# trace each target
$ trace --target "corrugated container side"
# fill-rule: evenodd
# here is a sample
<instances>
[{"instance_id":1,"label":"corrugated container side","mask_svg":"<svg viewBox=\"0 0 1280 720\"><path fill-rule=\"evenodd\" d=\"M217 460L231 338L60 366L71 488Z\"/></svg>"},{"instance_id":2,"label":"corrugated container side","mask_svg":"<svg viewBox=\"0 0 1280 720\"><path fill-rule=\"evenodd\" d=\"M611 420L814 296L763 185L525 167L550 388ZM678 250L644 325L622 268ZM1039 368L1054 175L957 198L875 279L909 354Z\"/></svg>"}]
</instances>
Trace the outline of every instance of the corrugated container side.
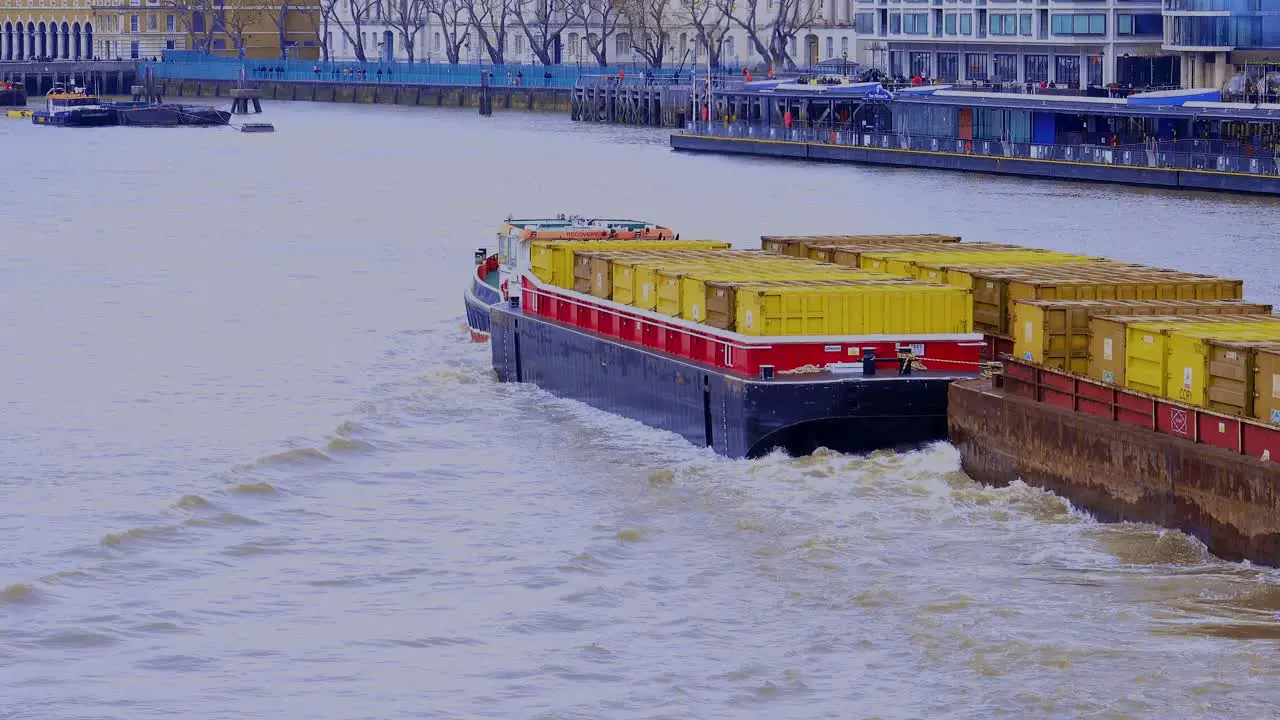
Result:
<instances>
[{"instance_id":1,"label":"corrugated container side","mask_svg":"<svg viewBox=\"0 0 1280 720\"><path fill-rule=\"evenodd\" d=\"M1168 325L1188 321L1176 316L1095 316L1090 318L1090 334L1089 375L1103 382L1123 386L1127 384L1126 371L1128 328L1132 325L1161 323Z\"/></svg>"},{"instance_id":2,"label":"corrugated container side","mask_svg":"<svg viewBox=\"0 0 1280 720\"><path fill-rule=\"evenodd\" d=\"M867 280L882 277L872 273L862 273L843 268L825 270L819 269L809 272L799 272L781 269L768 273L755 272L733 268L722 270L691 270L681 278L681 317L688 320L703 322L708 320L708 312L711 305L708 295L708 282L730 283L735 282L746 283L758 281L766 277L777 280L800 281L812 281ZM724 320L727 324L723 329L728 329L732 326L730 304L722 310L729 317Z\"/></svg>"},{"instance_id":3,"label":"corrugated container side","mask_svg":"<svg viewBox=\"0 0 1280 720\"><path fill-rule=\"evenodd\" d=\"M740 286L735 291L735 329L744 334L770 336L935 333L969 332L972 326L968 319L968 294L962 290L940 286L908 283L870 283L863 285L837 288Z\"/></svg>"},{"instance_id":4,"label":"corrugated container side","mask_svg":"<svg viewBox=\"0 0 1280 720\"><path fill-rule=\"evenodd\" d=\"M1265 422L1280 426L1280 344L1268 344L1257 349L1255 358L1256 368L1254 382L1254 405L1252 417Z\"/></svg>"},{"instance_id":5,"label":"corrugated container side","mask_svg":"<svg viewBox=\"0 0 1280 720\"><path fill-rule=\"evenodd\" d=\"M1207 344L1203 406L1216 411L1245 416L1252 416L1254 407L1254 388L1256 357L1256 345L1251 343L1209 340Z\"/></svg>"}]
</instances>

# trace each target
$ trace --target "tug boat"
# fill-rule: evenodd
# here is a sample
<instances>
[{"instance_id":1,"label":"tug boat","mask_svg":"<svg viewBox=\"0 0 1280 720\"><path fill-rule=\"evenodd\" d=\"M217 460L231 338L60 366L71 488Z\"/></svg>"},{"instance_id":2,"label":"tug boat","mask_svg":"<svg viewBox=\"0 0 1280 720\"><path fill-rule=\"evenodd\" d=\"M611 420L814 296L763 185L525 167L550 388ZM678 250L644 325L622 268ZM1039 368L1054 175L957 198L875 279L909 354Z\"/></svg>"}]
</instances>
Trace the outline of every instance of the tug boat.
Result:
<instances>
[{"instance_id":1,"label":"tug boat","mask_svg":"<svg viewBox=\"0 0 1280 720\"><path fill-rule=\"evenodd\" d=\"M96 96L86 94L84 88L74 87L70 89L61 84L57 84L46 95L46 109L33 112L32 124L71 127L95 127L117 125L117 116L115 111L106 105Z\"/></svg>"}]
</instances>

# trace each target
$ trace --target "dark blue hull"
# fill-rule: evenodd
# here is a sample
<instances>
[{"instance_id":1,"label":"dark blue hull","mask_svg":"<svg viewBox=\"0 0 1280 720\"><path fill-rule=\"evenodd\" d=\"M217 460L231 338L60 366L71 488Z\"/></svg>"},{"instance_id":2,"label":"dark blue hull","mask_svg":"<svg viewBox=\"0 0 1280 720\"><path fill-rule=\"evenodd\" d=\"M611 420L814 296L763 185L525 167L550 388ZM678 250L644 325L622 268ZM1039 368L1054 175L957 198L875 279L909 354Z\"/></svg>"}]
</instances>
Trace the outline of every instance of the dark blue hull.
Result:
<instances>
[{"instance_id":1,"label":"dark blue hull","mask_svg":"<svg viewBox=\"0 0 1280 720\"><path fill-rule=\"evenodd\" d=\"M883 371L873 377L826 373L759 380L732 375L548 320L499 304L489 309L493 365L501 381L533 383L550 392L661 429L676 432L695 445L712 447L717 453L733 458L758 457L780 447L793 455L805 455L821 447L842 452L863 452L885 448L903 449L946 438L947 388L953 380L974 377L973 373L918 372L905 377Z\"/></svg>"},{"instance_id":2,"label":"dark blue hull","mask_svg":"<svg viewBox=\"0 0 1280 720\"><path fill-rule=\"evenodd\" d=\"M67 127L100 127L117 125L118 121L115 111L107 109L100 110L80 110L69 112L52 114L42 111L35 112L32 117L33 124Z\"/></svg>"},{"instance_id":3,"label":"dark blue hull","mask_svg":"<svg viewBox=\"0 0 1280 720\"><path fill-rule=\"evenodd\" d=\"M1260 174L1127 166L1008 157L993 157L946 152L928 152L883 148L741 138L731 138L675 134L670 137L671 147L677 150L814 160L818 161L966 171L1084 181L1104 182L1155 187L1243 192L1273 195L1280 194L1280 176Z\"/></svg>"}]
</instances>

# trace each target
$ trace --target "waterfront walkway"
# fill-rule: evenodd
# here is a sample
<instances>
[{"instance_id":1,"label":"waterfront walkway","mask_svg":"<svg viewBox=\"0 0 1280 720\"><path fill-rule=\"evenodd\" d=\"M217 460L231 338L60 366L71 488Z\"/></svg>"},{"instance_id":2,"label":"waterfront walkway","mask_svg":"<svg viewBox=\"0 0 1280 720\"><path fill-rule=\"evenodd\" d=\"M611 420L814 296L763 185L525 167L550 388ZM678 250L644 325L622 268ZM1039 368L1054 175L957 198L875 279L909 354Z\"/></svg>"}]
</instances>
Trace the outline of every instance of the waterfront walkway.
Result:
<instances>
[{"instance_id":1,"label":"waterfront walkway","mask_svg":"<svg viewBox=\"0 0 1280 720\"><path fill-rule=\"evenodd\" d=\"M586 78L613 76L626 83L688 84L697 71L689 68L652 69L639 66L558 65L413 63L377 61L322 61L232 58L174 51L165 53L163 62L143 62L142 67L152 67L158 79L207 80L232 80L271 81L370 84L392 84L460 87L479 87L485 77L491 87L512 87L570 89Z\"/></svg>"}]
</instances>

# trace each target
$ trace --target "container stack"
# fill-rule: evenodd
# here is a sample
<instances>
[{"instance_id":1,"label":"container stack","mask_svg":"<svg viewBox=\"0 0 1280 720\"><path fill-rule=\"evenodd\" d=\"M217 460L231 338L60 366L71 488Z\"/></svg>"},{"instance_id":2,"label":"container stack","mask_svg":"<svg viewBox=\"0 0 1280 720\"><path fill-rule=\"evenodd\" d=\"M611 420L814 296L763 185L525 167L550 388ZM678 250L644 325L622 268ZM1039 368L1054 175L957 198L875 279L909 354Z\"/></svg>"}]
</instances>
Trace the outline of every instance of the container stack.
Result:
<instances>
[{"instance_id":1,"label":"container stack","mask_svg":"<svg viewBox=\"0 0 1280 720\"><path fill-rule=\"evenodd\" d=\"M730 250L728 244L709 241L646 241L550 240L531 242L530 261L534 275L547 284L628 306L748 335L827 336L879 334L951 334L972 332L972 301L964 289L871 270L814 261L801 253L785 254L755 250ZM943 244L959 240L940 236L910 236L897 244ZM857 240L888 246L889 236L861 237ZM824 238L830 242L850 238Z\"/></svg>"}]
</instances>

